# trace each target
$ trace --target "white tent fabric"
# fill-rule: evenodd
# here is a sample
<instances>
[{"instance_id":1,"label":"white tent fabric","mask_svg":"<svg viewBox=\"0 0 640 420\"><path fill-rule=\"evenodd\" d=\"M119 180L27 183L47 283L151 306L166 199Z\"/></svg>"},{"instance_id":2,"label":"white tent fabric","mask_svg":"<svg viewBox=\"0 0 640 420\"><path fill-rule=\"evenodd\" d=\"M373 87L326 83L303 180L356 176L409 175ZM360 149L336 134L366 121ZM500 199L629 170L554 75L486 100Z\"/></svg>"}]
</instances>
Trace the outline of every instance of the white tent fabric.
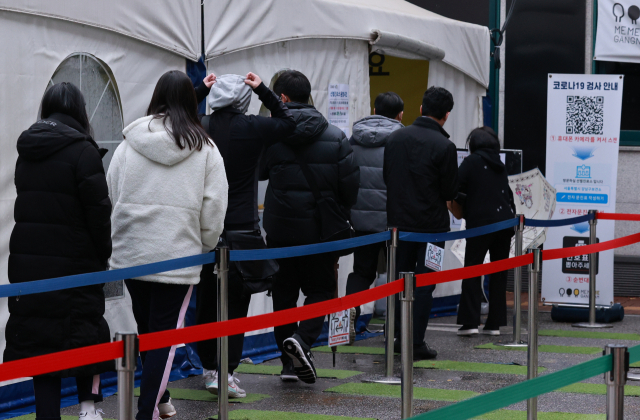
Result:
<instances>
[{"instance_id":1,"label":"white tent fabric","mask_svg":"<svg viewBox=\"0 0 640 420\"><path fill-rule=\"evenodd\" d=\"M79 23L119 33L173 52L197 62L201 54L201 13L200 2L196 0L186 1L168 1L94 0L0 0L0 10L35 15Z\"/></svg>"},{"instance_id":2,"label":"white tent fabric","mask_svg":"<svg viewBox=\"0 0 640 420\"><path fill-rule=\"evenodd\" d=\"M206 0L204 4L204 19L205 53L207 59L258 46L296 39L313 38L333 38L375 41L379 35L373 31L385 32L412 39L426 45L441 49L445 52L444 62L467 75L485 87L489 85L489 33L488 28L445 18L402 0ZM408 44L406 52L421 52Z\"/></svg>"},{"instance_id":3,"label":"white tent fabric","mask_svg":"<svg viewBox=\"0 0 640 420\"><path fill-rule=\"evenodd\" d=\"M7 284L7 266L9 251L9 240L14 223L13 210L16 193L13 180L15 164L17 157L16 142L20 133L36 121L41 98L58 66L71 54L82 52L90 54L103 61L111 70L117 84L122 102L124 126L144 115L157 80L165 72L171 70L185 70L185 58L168 51L113 32L68 21L29 14L0 11L0 37L3 41L3 47L0 52L0 102L4 105L0 114L0 284ZM135 330L129 299L116 298L107 301L106 316L112 331ZM7 299L0 300L0 355L4 348L4 326L8 318Z\"/></svg>"}]
</instances>

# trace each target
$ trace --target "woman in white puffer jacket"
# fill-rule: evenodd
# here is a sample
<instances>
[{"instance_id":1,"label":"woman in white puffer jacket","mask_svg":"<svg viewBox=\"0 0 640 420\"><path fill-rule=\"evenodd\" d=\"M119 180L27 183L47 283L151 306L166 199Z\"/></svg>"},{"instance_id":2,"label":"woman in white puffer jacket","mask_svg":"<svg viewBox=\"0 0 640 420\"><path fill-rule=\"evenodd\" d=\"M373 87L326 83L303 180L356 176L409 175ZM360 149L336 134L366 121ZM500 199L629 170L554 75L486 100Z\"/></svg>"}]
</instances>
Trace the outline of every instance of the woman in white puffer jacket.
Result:
<instances>
[{"instance_id":1,"label":"woman in white puffer jacket","mask_svg":"<svg viewBox=\"0 0 640 420\"><path fill-rule=\"evenodd\" d=\"M171 71L164 74L157 83L146 116L135 121L124 129L125 140L118 146L110 165L107 176L110 197L113 204L112 221L113 252L110 261L110 269L117 269L199 254L215 248L223 228L227 205L228 186L222 157L198 121L196 94L189 78L183 72ZM139 334L178 328L182 325L194 285L199 283L201 266L197 266L125 280L130 295ZM143 366L137 420L153 420L170 417L176 414L166 387L175 351L173 347L149 351L141 354ZM204 79L207 84L215 81Z\"/></svg>"}]
</instances>

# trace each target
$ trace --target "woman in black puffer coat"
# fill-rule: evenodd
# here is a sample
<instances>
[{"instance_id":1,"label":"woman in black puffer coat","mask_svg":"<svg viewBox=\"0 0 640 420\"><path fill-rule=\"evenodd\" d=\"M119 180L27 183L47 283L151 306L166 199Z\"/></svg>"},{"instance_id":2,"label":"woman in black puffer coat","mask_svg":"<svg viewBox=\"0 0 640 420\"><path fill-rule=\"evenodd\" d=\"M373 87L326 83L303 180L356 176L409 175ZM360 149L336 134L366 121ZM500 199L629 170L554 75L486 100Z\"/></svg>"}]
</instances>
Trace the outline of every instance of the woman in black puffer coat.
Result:
<instances>
[{"instance_id":1,"label":"woman in black puffer coat","mask_svg":"<svg viewBox=\"0 0 640 420\"><path fill-rule=\"evenodd\" d=\"M102 160L105 150L100 150L90 134L90 127L82 94L77 87L67 82L50 87L43 97L41 119L21 134L17 144L19 156L16 164L15 179L17 194L14 211L15 225L11 234L8 276L12 284L105 270L111 251L110 203ZM105 302L102 284L9 298L9 317L6 327L5 362L103 343L110 342L109 326L104 318ZM102 400L99 373L113 369L113 362L106 362L33 377L37 419L60 419L61 377L76 377L82 419L101 419L100 412L96 412L94 402Z\"/></svg>"},{"instance_id":2,"label":"woman in black puffer coat","mask_svg":"<svg viewBox=\"0 0 640 420\"><path fill-rule=\"evenodd\" d=\"M500 157L500 143L494 131L489 126L473 129L468 138L467 143L470 153L460 165L458 174L460 195L455 199L462 207L463 216L469 229L504 221L515 217L515 206L506 168ZM482 264L488 251L492 262L509 258L511 238L514 234L513 229L506 229L466 240L465 267ZM477 334L481 316L481 305L483 298L481 277L471 278L462 281L462 290L457 322L462 325L458 331L458 335L467 336ZM491 274L489 289L489 313L482 334L493 335L500 335L499 326L507 326L506 285L507 271Z\"/></svg>"}]
</instances>

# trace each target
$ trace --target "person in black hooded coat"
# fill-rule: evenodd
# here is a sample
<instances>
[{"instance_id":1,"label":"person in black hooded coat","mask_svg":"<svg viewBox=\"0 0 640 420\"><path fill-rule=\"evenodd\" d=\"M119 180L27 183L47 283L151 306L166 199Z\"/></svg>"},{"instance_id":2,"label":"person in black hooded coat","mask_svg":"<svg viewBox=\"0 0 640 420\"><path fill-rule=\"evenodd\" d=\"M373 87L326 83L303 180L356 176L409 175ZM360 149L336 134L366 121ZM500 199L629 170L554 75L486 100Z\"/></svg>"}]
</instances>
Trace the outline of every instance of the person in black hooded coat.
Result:
<instances>
[{"instance_id":1,"label":"person in black hooded coat","mask_svg":"<svg viewBox=\"0 0 640 420\"><path fill-rule=\"evenodd\" d=\"M14 211L15 225L11 235L8 268L9 281L13 284L105 270L111 253L110 203L102 160L105 150L99 148L91 136L82 93L72 84L62 83L50 87L43 97L41 119L20 135L17 144L18 156L15 172L16 198ZM104 317L105 299L102 284L10 297L8 304L10 314L5 331L6 343L4 362L42 355L97 344L110 342L110 330ZM112 361L52 373L34 378L37 419L60 419L61 377L76 377L81 408L80 418L101 419L93 403L102 399L98 373L113 370Z\"/></svg>"},{"instance_id":2,"label":"person in black hooded coat","mask_svg":"<svg viewBox=\"0 0 640 420\"><path fill-rule=\"evenodd\" d=\"M500 157L500 143L495 133L490 127L482 127L473 130L468 137L467 143L470 153L461 164L459 170L459 194L456 200L462 207L463 215L466 221L466 227L470 229L507 220L515 217L515 206L506 168ZM488 251L492 262L508 258L510 249L511 238L514 234L513 228L466 239L465 267L482 264ZM463 280L460 304L457 322L462 325L458 331L458 335L478 334L483 296L480 277ZM499 335L499 327L507 325L506 288L507 271L490 275L489 296L489 314L482 333L490 335Z\"/></svg>"}]
</instances>

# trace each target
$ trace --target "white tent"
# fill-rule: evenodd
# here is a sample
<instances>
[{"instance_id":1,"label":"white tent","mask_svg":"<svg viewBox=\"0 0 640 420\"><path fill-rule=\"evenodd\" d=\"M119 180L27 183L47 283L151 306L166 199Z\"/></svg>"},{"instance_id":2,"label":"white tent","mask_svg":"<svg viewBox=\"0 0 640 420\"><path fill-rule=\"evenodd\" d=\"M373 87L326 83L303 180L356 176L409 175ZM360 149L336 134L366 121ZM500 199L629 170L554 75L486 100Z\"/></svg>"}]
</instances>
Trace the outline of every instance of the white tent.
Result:
<instances>
[{"instance_id":1,"label":"white tent","mask_svg":"<svg viewBox=\"0 0 640 420\"><path fill-rule=\"evenodd\" d=\"M64 81L77 83L85 95L97 141L113 150L121 140L121 128L144 114L156 82L161 74L169 70L185 70L186 59L199 59L203 33L209 69L218 74L256 72L267 81L281 69L296 68L309 76L312 82L314 103L325 115L328 107L328 84L349 84L349 119L351 123L370 113L369 69L368 58L371 51L404 58L430 60L428 75L429 84L443 86L453 93L457 105L446 127L459 147L470 130L482 122L481 99L489 81L489 34L486 28L444 18L400 0L204 0L204 28L201 28L201 0L180 1L84 0L0 0L0 33L4 42L0 54L0 184L0 284L7 283L7 265L15 195L13 173L17 156L15 145L19 134L37 120L40 99L49 84ZM117 289L106 305L112 331L134 328L128 301ZM268 300L257 295L251 309L252 314L269 310ZM0 299L0 331L7 321L7 299ZM342 294L349 263L343 261L341 272ZM249 112L259 113L259 102L255 96ZM438 293L445 295L459 293L440 286ZM0 353L4 348L3 333L0 337Z\"/></svg>"},{"instance_id":2,"label":"white tent","mask_svg":"<svg viewBox=\"0 0 640 420\"><path fill-rule=\"evenodd\" d=\"M186 58L197 59L200 54L201 15L199 2L147 1L112 0L108 2L93 0L0 0L0 36L3 40L0 52L0 244L0 284L7 284L7 266L10 236L13 226L13 208L16 195L13 174L17 157L16 142L20 133L37 120L40 102L45 90L53 82L70 81L81 87L87 101L87 107L98 142L113 151L122 138L122 128L145 113L156 82L161 74L172 69L186 71ZM107 317L112 331L135 329L128 299L121 288L114 290L107 303ZM0 300L0 355L4 348L4 327L8 317L7 298Z\"/></svg>"},{"instance_id":3,"label":"white tent","mask_svg":"<svg viewBox=\"0 0 640 420\"><path fill-rule=\"evenodd\" d=\"M482 100L489 83L490 44L488 28L445 18L401 0L205 0L204 7L205 54L209 71L217 74L257 72L268 85L282 69L290 68L301 71L309 77L312 87L312 100L317 109L327 116L330 84L348 85L349 108L348 119L350 124L371 113L369 54L375 52L402 58L429 60L428 84L445 87L454 95L455 107L445 127L458 147L463 147L468 133L482 124ZM352 270L352 258L346 256L340 260L340 295L344 295L347 274ZM252 299L251 313L256 314L271 310L271 299L258 295ZM460 281L438 286L434 297L445 297L460 294ZM457 261L449 251L445 260L445 268L460 267ZM256 115L260 109L260 101L254 96L248 112ZM261 194L266 188L266 183L261 183ZM369 305L363 313L370 312L373 305Z\"/></svg>"}]
</instances>

